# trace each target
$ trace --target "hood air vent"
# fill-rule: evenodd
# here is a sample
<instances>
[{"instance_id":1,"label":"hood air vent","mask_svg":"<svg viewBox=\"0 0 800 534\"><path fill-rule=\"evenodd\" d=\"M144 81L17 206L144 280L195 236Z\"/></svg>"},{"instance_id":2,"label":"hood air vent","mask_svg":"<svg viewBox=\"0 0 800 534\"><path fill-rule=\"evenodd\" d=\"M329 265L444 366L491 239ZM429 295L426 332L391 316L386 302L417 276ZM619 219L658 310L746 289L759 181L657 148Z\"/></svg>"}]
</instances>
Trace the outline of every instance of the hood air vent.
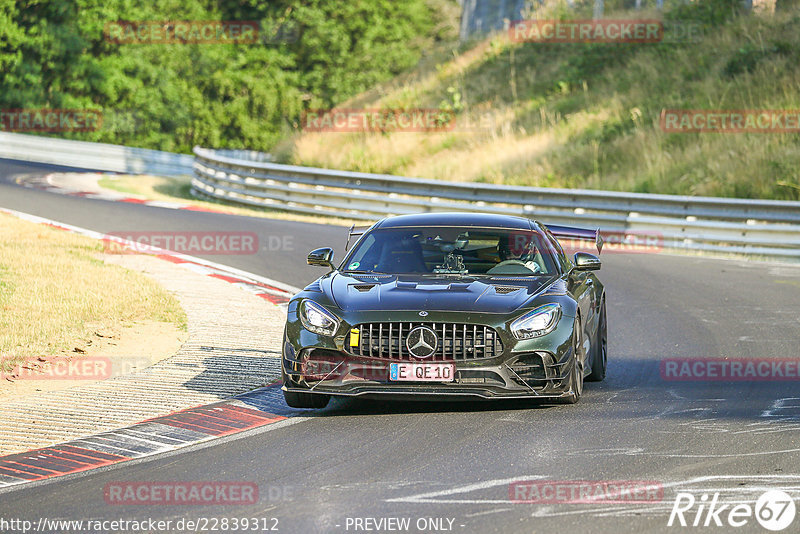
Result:
<instances>
[{"instance_id":1,"label":"hood air vent","mask_svg":"<svg viewBox=\"0 0 800 534\"><path fill-rule=\"evenodd\" d=\"M322 290L321 285L319 280L316 280L307 286L304 290L307 291L322 292Z\"/></svg>"},{"instance_id":2,"label":"hood air vent","mask_svg":"<svg viewBox=\"0 0 800 534\"><path fill-rule=\"evenodd\" d=\"M495 292L499 294L507 294L512 293L521 289L523 288L519 286L494 286Z\"/></svg>"},{"instance_id":3,"label":"hood air vent","mask_svg":"<svg viewBox=\"0 0 800 534\"><path fill-rule=\"evenodd\" d=\"M354 284L350 286L360 292L366 292L370 291L374 286L375 288L375 284Z\"/></svg>"}]
</instances>

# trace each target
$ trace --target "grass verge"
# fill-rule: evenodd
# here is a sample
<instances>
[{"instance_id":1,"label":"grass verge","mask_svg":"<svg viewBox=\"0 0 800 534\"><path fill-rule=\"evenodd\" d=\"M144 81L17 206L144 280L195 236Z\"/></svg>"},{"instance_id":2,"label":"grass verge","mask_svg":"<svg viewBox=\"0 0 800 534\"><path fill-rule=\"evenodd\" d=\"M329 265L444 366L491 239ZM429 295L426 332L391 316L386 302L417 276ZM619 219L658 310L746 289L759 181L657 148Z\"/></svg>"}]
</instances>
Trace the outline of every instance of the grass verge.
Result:
<instances>
[{"instance_id":1,"label":"grass verge","mask_svg":"<svg viewBox=\"0 0 800 534\"><path fill-rule=\"evenodd\" d=\"M101 261L102 245L99 241L23 220L0 212L0 367L0 371L10 371L18 362L42 356L48 357L81 345L98 331L119 329L139 321L160 321L186 328L186 317L176 298L146 276Z\"/></svg>"},{"instance_id":2,"label":"grass verge","mask_svg":"<svg viewBox=\"0 0 800 534\"><path fill-rule=\"evenodd\" d=\"M694 40L640 44L568 43L564 44L514 43L504 33L455 51L433 71L423 68L341 105L343 109L357 107L393 109L431 108L454 110L461 122L474 127L442 133L385 132L333 133L296 132L271 151L282 163L458 181L688 195L799 200L800 137L795 133L666 133L659 124L662 109L731 110L800 110L800 13L743 13L739 0L703 0L660 13L641 11L607 12L607 18L642 19L663 18L667 27L694 27ZM568 11L538 18L586 18L584 14Z\"/></svg>"}]
</instances>

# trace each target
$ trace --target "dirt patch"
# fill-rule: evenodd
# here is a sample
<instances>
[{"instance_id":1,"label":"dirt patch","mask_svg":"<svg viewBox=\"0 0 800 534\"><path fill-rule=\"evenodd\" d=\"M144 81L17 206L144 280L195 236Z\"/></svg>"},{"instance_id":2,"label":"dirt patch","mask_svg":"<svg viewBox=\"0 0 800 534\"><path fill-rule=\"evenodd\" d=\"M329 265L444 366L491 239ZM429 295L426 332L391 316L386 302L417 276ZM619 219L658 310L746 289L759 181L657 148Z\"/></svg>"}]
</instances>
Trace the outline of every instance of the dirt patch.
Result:
<instances>
[{"instance_id":1,"label":"dirt patch","mask_svg":"<svg viewBox=\"0 0 800 534\"><path fill-rule=\"evenodd\" d=\"M0 381L0 399L10 398L19 399L31 394L44 391L57 391L139 371L175 354L188 337L188 333L177 325L158 321L142 321L117 326L113 329L97 327L90 339L82 339L75 342L71 350L63 351L53 356L43 356L29 359L4 375Z\"/></svg>"}]
</instances>

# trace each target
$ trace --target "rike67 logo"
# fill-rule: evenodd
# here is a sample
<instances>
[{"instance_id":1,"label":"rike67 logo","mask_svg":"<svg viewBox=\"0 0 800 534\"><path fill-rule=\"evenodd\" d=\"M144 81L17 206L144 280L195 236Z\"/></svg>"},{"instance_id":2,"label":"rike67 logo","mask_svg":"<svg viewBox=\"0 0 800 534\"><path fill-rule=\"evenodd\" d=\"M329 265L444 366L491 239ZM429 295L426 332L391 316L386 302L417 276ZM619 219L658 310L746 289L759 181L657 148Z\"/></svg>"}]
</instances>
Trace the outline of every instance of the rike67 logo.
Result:
<instances>
[{"instance_id":1,"label":"rike67 logo","mask_svg":"<svg viewBox=\"0 0 800 534\"><path fill-rule=\"evenodd\" d=\"M741 527L751 523L753 518L764 528L771 531L781 531L792 525L796 514L796 506L792 497L786 492L779 490L769 490L761 495L757 500L754 506L748 503L720 503L719 493L715 493L711 496L705 492L698 499L692 493L682 492L677 494L667 525L672 526L691 527Z\"/></svg>"}]
</instances>

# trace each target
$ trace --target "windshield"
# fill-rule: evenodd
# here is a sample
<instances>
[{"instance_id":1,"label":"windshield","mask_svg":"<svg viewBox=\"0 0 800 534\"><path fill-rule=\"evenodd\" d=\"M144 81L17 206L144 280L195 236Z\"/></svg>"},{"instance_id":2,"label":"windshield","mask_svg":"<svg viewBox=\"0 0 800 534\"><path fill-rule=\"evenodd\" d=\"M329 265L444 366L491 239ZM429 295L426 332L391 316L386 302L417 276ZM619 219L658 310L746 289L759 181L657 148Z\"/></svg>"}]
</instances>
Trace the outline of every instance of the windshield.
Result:
<instances>
[{"instance_id":1,"label":"windshield","mask_svg":"<svg viewBox=\"0 0 800 534\"><path fill-rule=\"evenodd\" d=\"M555 270L555 262L543 236L535 231L491 228L457 227L405 227L373 230L361 240L344 261L341 267L344 271L375 272L393 274L507 275L528 276L552 274Z\"/></svg>"}]
</instances>

